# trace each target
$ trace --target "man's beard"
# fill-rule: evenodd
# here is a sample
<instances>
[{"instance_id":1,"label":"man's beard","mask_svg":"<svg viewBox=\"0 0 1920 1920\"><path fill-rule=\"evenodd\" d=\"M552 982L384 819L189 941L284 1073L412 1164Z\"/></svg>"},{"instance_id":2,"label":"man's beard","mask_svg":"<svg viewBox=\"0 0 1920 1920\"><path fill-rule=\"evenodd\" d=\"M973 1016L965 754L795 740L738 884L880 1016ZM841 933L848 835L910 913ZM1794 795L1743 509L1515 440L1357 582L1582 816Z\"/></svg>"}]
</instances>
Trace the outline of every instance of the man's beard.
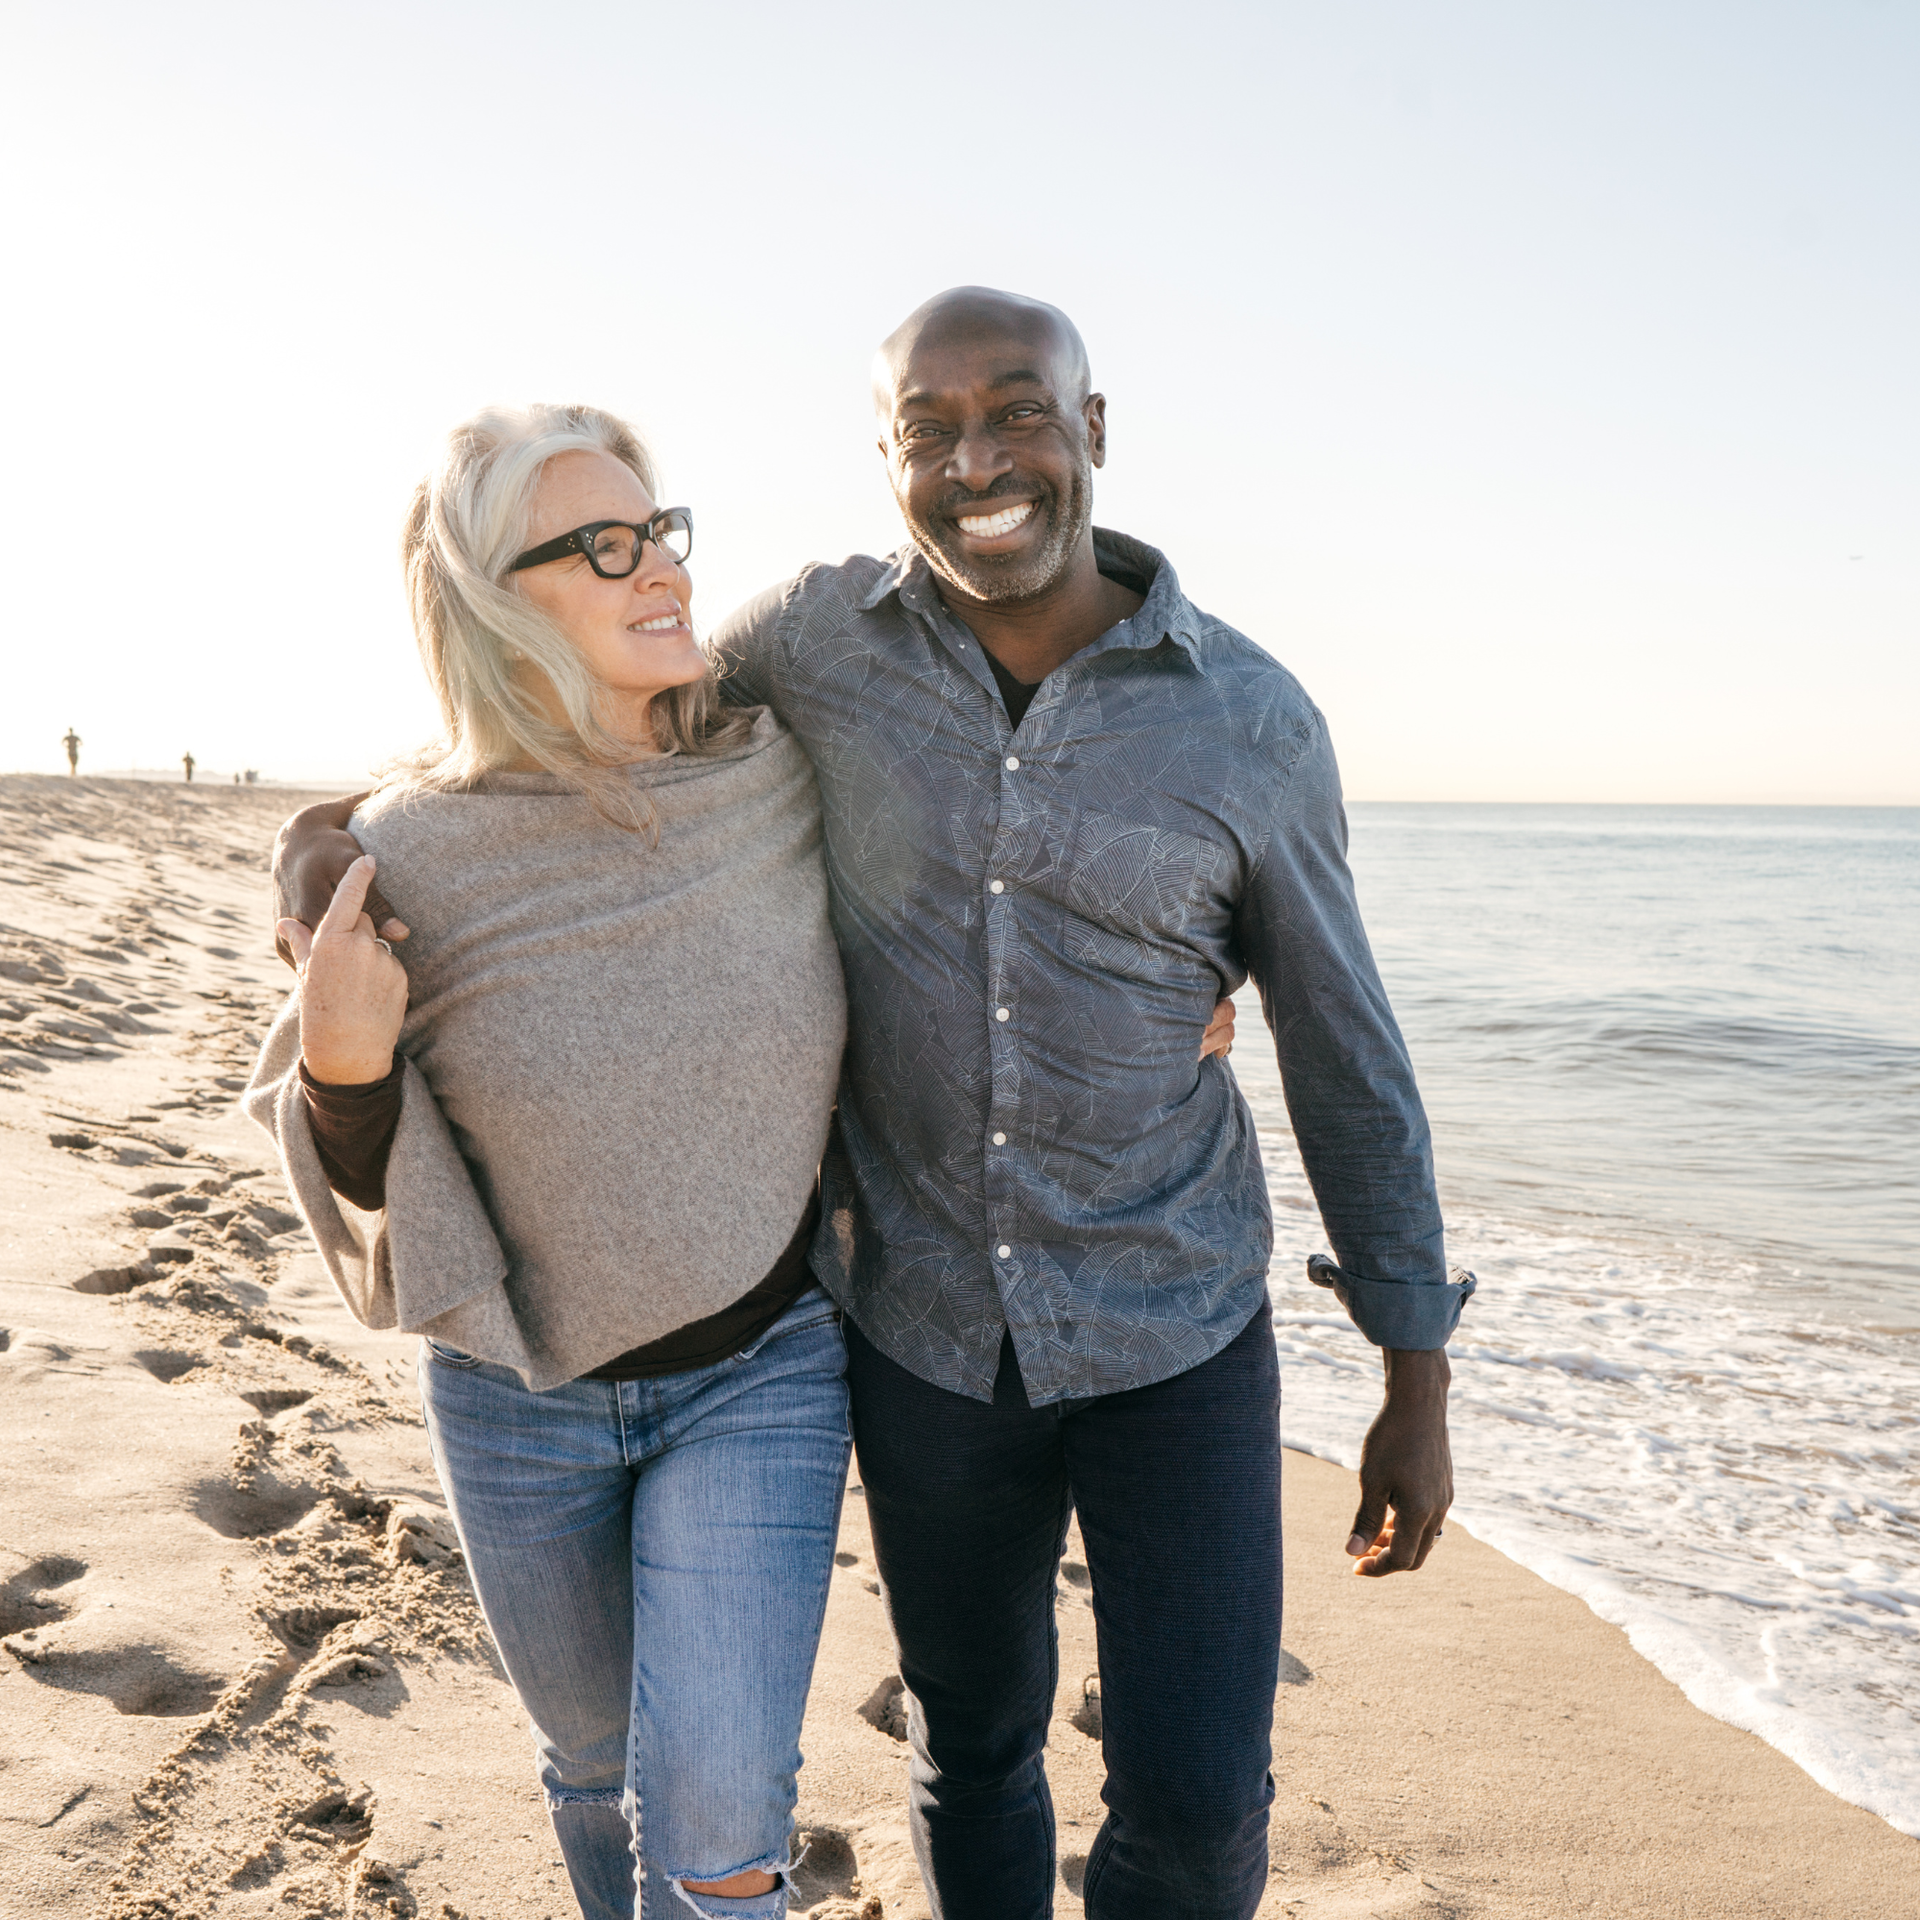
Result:
<instances>
[{"instance_id":1,"label":"man's beard","mask_svg":"<svg viewBox=\"0 0 1920 1920\"><path fill-rule=\"evenodd\" d=\"M916 546L938 574L977 601L987 603L1015 602L1035 598L1052 586L1067 570L1092 518L1090 468L1078 467L1065 502L1050 489L1034 501L1034 512L1043 522L1043 535L1037 547L1001 556L969 554L961 549L952 514L991 514L1005 498L1030 498L1031 482L1009 478L982 495L960 491L939 503L931 519L919 522L907 513L908 528Z\"/></svg>"}]
</instances>

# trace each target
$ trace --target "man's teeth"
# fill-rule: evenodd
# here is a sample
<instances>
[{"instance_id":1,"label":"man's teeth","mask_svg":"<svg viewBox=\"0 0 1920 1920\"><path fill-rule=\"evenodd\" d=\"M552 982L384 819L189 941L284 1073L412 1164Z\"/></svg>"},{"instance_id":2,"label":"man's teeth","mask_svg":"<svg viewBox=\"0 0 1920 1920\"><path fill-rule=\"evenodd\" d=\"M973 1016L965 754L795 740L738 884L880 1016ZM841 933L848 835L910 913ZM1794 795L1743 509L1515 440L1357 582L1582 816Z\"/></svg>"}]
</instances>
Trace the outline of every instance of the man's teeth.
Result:
<instances>
[{"instance_id":1,"label":"man's teeth","mask_svg":"<svg viewBox=\"0 0 1920 1920\"><path fill-rule=\"evenodd\" d=\"M1027 501L991 515L962 517L956 520L961 530L974 537L989 538L998 537L1012 531L1024 523L1034 510L1034 502Z\"/></svg>"},{"instance_id":2,"label":"man's teeth","mask_svg":"<svg viewBox=\"0 0 1920 1920\"><path fill-rule=\"evenodd\" d=\"M642 632L663 630L675 627L681 624L681 617L676 613L660 616L643 622L631 623L629 630Z\"/></svg>"}]
</instances>

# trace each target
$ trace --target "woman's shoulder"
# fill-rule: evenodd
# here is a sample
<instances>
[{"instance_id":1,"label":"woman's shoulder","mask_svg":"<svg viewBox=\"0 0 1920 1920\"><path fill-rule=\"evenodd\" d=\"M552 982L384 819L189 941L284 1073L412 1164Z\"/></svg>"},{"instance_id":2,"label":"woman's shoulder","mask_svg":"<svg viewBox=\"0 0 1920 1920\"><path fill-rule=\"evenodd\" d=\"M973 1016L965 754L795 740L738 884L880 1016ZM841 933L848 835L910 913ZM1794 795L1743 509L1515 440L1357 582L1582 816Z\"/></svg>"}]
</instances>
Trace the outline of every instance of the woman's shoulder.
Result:
<instances>
[{"instance_id":1,"label":"woman's shoulder","mask_svg":"<svg viewBox=\"0 0 1920 1920\"><path fill-rule=\"evenodd\" d=\"M767 706L733 709L734 727L710 742L704 751L673 753L636 762L628 771L635 783L651 789L668 789L692 782L713 781L724 787L757 780L762 776L781 777L809 764L796 738Z\"/></svg>"}]
</instances>

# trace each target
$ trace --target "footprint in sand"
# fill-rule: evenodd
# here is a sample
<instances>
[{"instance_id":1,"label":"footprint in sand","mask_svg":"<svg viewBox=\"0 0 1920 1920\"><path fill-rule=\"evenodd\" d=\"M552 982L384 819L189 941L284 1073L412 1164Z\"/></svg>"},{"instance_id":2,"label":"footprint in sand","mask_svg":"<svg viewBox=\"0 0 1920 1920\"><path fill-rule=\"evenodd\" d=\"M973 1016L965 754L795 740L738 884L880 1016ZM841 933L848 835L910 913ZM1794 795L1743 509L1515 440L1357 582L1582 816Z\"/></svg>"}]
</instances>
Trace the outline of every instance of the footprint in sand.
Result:
<instances>
[{"instance_id":1,"label":"footprint in sand","mask_svg":"<svg viewBox=\"0 0 1920 1920\"><path fill-rule=\"evenodd\" d=\"M189 1511L224 1538L240 1540L264 1539L293 1527L320 1504L322 1494L303 1482L285 1482L269 1472L255 1475L252 1485L242 1485L222 1475L205 1478L189 1489Z\"/></svg>"},{"instance_id":2,"label":"footprint in sand","mask_svg":"<svg viewBox=\"0 0 1920 1920\"><path fill-rule=\"evenodd\" d=\"M262 1617L269 1630L294 1652L307 1653L317 1647L336 1627L357 1622L363 1617L359 1610L348 1607L317 1605L299 1605L267 1611Z\"/></svg>"},{"instance_id":3,"label":"footprint in sand","mask_svg":"<svg viewBox=\"0 0 1920 1920\"><path fill-rule=\"evenodd\" d=\"M164 1384L170 1384L205 1364L203 1357L197 1354L168 1350L140 1350L132 1356L136 1363L154 1378Z\"/></svg>"},{"instance_id":4,"label":"footprint in sand","mask_svg":"<svg viewBox=\"0 0 1920 1920\"><path fill-rule=\"evenodd\" d=\"M270 1418L280 1413L305 1404L313 1399L313 1393L306 1390L287 1388L259 1388L239 1391L237 1397L254 1408L264 1417Z\"/></svg>"},{"instance_id":5,"label":"footprint in sand","mask_svg":"<svg viewBox=\"0 0 1920 1920\"><path fill-rule=\"evenodd\" d=\"M52 1624L24 1629L0 1642L38 1681L62 1690L103 1697L123 1716L182 1718L206 1712L225 1689L226 1677L207 1670L179 1643L163 1613L138 1607L91 1606Z\"/></svg>"},{"instance_id":6,"label":"footprint in sand","mask_svg":"<svg viewBox=\"0 0 1920 1920\"><path fill-rule=\"evenodd\" d=\"M1088 1674L1082 1682L1082 1697L1070 1717L1070 1724L1090 1739L1097 1741L1103 1737L1103 1722L1099 1674Z\"/></svg>"},{"instance_id":7,"label":"footprint in sand","mask_svg":"<svg viewBox=\"0 0 1920 1920\"><path fill-rule=\"evenodd\" d=\"M114 1295L127 1293L160 1277L158 1267L145 1260L129 1265L98 1268L80 1276L71 1283L73 1290L89 1295Z\"/></svg>"},{"instance_id":8,"label":"footprint in sand","mask_svg":"<svg viewBox=\"0 0 1920 1920\"><path fill-rule=\"evenodd\" d=\"M816 1827L795 1833L794 1854L803 1855L792 1882L792 1904L803 1910L825 1898L850 1894L857 1875L857 1863L851 1838L844 1830L830 1827Z\"/></svg>"},{"instance_id":9,"label":"footprint in sand","mask_svg":"<svg viewBox=\"0 0 1920 1920\"><path fill-rule=\"evenodd\" d=\"M897 1673L884 1678L856 1709L857 1714L870 1725L897 1741L904 1742L908 1736L906 1695L901 1677Z\"/></svg>"},{"instance_id":10,"label":"footprint in sand","mask_svg":"<svg viewBox=\"0 0 1920 1920\"><path fill-rule=\"evenodd\" d=\"M83 1561L56 1553L24 1561L0 1582L0 1638L52 1625L67 1617L71 1609L50 1595L80 1579L88 1569ZM20 1555L5 1554L5 1560L20 1561Z\"/></svg>"}]
</instances>

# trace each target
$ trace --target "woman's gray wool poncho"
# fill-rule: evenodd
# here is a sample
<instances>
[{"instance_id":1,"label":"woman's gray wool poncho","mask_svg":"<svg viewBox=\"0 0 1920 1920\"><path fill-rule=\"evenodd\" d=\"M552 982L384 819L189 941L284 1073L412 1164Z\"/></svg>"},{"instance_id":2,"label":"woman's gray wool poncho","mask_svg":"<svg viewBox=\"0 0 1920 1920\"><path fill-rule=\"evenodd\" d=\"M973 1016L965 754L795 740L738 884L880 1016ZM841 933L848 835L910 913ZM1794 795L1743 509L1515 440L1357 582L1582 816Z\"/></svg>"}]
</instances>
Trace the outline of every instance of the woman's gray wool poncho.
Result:
<instances>
[{"instance_id":1,"label":"woman's gray wool poncho","mask_svg":"<svg viewBox=\"0 0 1920 1920\"><path fill-rule=\"evenodd\" d=\"M816 781L799 745L762 709L743 745L716 756L651 759L630 770L657 810L658 844L605 823L565 782L542 774L492 775L475 791L413 794L353 824L410 939L395 949L409 977L402 1111L388 1164L386 1210L366 1215L331 1193L314 1148L299 1080L298 989L268 1035L245 1098L246 1111L276 1137L294 1196L344 1301L365 1326L418 1331L517 1370L533 1389L555 1386L729 1304L761 1279L785 1248L805 1207L823 1149L846 1030L843 982L828 918Z\"/></svg>"}]
</instances>

